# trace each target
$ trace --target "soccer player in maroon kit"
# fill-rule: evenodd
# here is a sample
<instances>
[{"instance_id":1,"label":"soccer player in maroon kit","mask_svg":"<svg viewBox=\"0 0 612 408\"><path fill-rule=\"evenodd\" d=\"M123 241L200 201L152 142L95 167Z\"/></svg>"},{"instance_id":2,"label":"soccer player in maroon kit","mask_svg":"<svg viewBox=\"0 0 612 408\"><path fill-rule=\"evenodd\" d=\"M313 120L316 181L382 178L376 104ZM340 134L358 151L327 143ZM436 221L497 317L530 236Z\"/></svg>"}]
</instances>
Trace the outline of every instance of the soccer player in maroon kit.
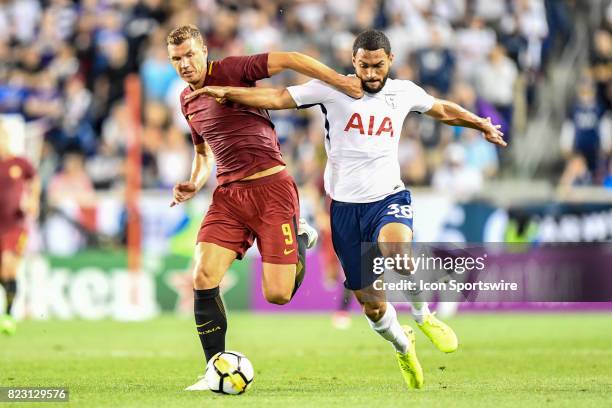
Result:
<instances>
[{"instance_id":1,"label":"soccer player in maroon kit","mask_svg":"<svg viewBox=\"0 0 612 408\"><path fill-rule=\"evenodd\" d=\"M361 82L357 79L341 75L317 61L302 54L291 52L273 52L249 56L236 56L209 62L201 33L194 25L177 27L166 37L170 61L180 76L188 85L180 95L182 112L190 125L195 152L190 180L176 185L173 190L174 205L192 198L204 185L216 159L218 186L213 195L212 202L202 223L197 240L194 273L194 310L196 326L207 361L218 352L224 351L227 322L225 311L219 292L219 284L234 259L241 259L256 237L263 264L263 293L269 302L281 305L290 301L304 278L305 250L316 242L316 231L299 219L298 191L293 179L286 170L275 131L267 111L207 97L189 98L190 93L205 86L218 85L253 87L256 81L289 69L326 82L353 97L362 97ZM203 390L208 388L202 378L186 390Z\"/></svg>"},{"instance_id":2,"label":"soccer player in maroon kit","mask_svg":"<svg viewBox=\"0 0 612 408\"><path fill-rule=\"evenodd\" d=\"M36 218L38 211L39 194L40 190L38 178L34 169L27 159L12 155L9 148L9 135L0 121L0 190L2 194L0 201L0 283L5 290L6 298L6 310L0 312L0 332L7 334L13 334L16 330L16 324L11 314L12 305L17 292L16 275L22 259L23 252L27 238L27 230L25 224L26 216Z\"/></svg>"}]
</instances>

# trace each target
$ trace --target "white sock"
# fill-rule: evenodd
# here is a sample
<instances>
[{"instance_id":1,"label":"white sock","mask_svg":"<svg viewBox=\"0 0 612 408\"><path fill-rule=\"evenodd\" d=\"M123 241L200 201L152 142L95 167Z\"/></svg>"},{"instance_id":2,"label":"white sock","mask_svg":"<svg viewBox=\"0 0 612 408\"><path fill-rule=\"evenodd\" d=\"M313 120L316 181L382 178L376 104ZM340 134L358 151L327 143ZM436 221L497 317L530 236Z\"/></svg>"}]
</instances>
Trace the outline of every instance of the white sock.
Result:
<instances>
[{"instance_id":1,"label":"white sock","mask_svg":"<svg viewBox=\"0 0 612 408\"><path fill-rule=\"evenodd\" d=\"M428 307L428 303L426 302L411 302L411 304L412 314L414 319L417 323L422 324L423 322L423 317L428 314L430 314L430 311Z\"/></svg>"},{"instance_id":2,"label":"white sock","mask_svg":"<svg viewBox=\"0 0 612 408\"><path fill-rule=\"evenodd\" d=\"M407 352L409 345L409 341L398 320L395 308L390 303L386 303L386 312L378 321L374 322L370 320L366 315L366 317L372 329L382 336L385 339L392 343L397 352L404 354Z\"/></svg>"}]
</instances>

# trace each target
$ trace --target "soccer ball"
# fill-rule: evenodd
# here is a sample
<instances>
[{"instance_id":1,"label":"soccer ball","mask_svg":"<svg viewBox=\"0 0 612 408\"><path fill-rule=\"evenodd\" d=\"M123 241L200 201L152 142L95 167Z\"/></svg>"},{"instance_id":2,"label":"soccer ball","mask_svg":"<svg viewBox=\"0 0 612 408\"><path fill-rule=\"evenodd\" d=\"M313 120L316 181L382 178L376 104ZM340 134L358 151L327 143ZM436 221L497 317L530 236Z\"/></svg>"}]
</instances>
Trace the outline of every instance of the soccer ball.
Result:
<instances>
[{"instance_id":1,"label":"soccer ball","mask_svg":"<svg viewBox=\"0 0 612 408\"><path fill-rule=\"evenodd\" d=\"M230 394L242 394L249 388L254 378L254 370L252 365L246 356L241 353L233 351L224 351L214 355L208 362L205 374L205 378L210 390L217 393Z\"/></svg>"}]
</instances>

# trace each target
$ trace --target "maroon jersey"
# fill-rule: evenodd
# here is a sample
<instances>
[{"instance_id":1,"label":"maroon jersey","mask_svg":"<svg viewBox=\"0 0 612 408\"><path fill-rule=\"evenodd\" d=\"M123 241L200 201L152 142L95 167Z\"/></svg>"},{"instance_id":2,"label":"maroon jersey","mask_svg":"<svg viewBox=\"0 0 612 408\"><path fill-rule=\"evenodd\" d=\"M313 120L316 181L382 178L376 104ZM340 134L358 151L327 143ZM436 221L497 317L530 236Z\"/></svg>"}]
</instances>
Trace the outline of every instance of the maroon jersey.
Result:
<instances>
[{"instance_id":1,"label":"maroon jersey","mask_svg":"<svg viewBox=\"0 0 612 408\"><path fill-rule=\"evenodd\" d=\"M31 164L25 158L17 157L13 157L3 160L0 159L0 234L4 233L12 228L23 220L24 215L21 209L21 202L23 195L26 181L30 180L35 176L35 171Z\"/></svg>"},{"instance_id":2,"label":"maroon jersey","mask_svg":"<svg viewBox=\"0 0 612 408\"><path fill-rule=\"evenodd\" d=\"M214 154L217 165L217 178L220 185L239 180L260 171L279 165L284 165L277 136L267 110L249 107L233 102L220 103L212 97L201 96L189 101L184 100L185 95L192 92L190 87L186 87L180 96L182 112L188 121L192 134L192 140L195 145L207 142ZM267 66L268 54L260 54L251 56L228 57L219 61L208 62L204 86L223 86L254 87L257 80L269 77Z\"/></svg>"}]
</instances>

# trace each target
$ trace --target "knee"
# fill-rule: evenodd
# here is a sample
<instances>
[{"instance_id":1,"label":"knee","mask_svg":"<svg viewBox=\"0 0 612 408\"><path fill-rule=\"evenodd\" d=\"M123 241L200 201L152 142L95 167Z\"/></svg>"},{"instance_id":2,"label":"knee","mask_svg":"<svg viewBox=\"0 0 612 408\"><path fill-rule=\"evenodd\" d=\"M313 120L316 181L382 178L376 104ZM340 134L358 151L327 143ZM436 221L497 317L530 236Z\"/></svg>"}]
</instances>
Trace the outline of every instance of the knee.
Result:
<instances>
[{"instance_id":1,"label":"knee","mask_svg":"<svg viewBox=\"0 0 612 408\"><path fill-rule=\"evenodd\" d=\"M212 265L208 262L204 261L196 262L193 273L193 282L194 288L199 289L207 289L216 287L221 283L216 281L215 276L218 276L213 272L214 265Z\"/></svg>"},{"instance_id":2,"label":"knee","mask_svg":"<svg viewBox=\"0 0 612 408\"><path fill-rule=\"evenodd\" d=\"M264 289L264 295L267 301L272 304L283 305L288 303L291 299L291 293L287 291L275 289Z\"/></svg>"},{"instance_id":3,"label":"knee","mask_svg":"<svg viewBox=\"0 0 612 408\"><path fill-rule=\"evenodd\" d=\"M368 302L363 305L364 312L369 319L374 322L378 321L382 318L386 311L386 302L374 302L370 303Z\"/></svg>"},{"instance_id":4,"label":"knee","mask_svg":"<svg viewBox=\"0 0 612 408\"><path fill-rule=\"evenodd\" d=\"M380 230L378 238L378 242L389 243L407 243L413 241L413 233L411 228L406 225L398 223L388 223Z\"/></svg>"}]
</instances>

